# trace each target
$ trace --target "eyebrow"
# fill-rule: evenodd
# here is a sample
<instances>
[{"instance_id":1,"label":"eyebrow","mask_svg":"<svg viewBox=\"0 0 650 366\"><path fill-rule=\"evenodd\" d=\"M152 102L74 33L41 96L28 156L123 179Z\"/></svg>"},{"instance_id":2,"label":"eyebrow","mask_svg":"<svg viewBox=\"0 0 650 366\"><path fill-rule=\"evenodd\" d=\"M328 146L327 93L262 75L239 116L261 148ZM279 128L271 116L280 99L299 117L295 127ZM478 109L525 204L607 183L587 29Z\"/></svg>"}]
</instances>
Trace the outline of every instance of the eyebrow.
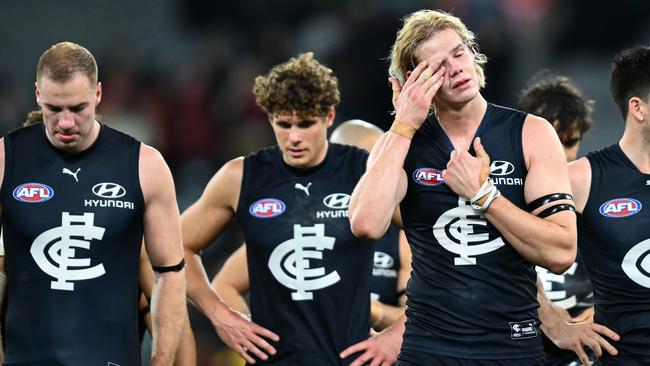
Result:
<instances>
[{"instance_id":1,"label":"eyebrow","mask_svg":"<svg viewBox=\"0 0 650 366\"><path fill-rule=\"evenodd\" d=\"M81 109L87 105L88 105L88 102L83 102L78 104L70 106L63 106L55 105L48 103L43 103L49 108L60 108L62 109L66 107L69 109Z\"/></svg>"},{"instance_id":2,"label":"eyebrow","mask_svg":"<svg viewBox=\"0 0 650 366\"><path fill-rule=\"evenodd\" d=\"M458 45L454 47L451 51L451 53L455 53L456 52L465 46L464 45L463 43L459 43Z\"/></svg>"}]
</instances>

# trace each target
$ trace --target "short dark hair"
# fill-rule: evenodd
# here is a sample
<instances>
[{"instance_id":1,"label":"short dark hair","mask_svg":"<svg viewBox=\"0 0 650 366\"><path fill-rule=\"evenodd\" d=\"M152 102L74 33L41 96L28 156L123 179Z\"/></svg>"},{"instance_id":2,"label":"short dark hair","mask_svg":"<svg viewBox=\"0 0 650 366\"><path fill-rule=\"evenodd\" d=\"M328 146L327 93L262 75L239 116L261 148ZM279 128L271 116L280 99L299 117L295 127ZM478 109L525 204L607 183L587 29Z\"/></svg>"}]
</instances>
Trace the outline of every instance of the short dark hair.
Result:
<instances>
[{"instance_id":1,"label":"short dark hair","mask_svg":"<svg viewBox=\"0 0 650 366\"><path fill-rule=\"evenodd\" d=\"M578 129L581 135L590 129L592 124L591 115L593 108L593 101L586 99L574 83L567 77L550 73L546 71L542 71L531 78L526 89L521 92L518 106L522 111L543 117L553 124L562 144L566 146L573 144L568 142L573 138L574 131Z\"/></svg>"},{"instance_id":2,"label":"short dark hair","mask_svg":"<svg viewBox=\"0 0 650 366\"><path fill-rule=\"evenodd\" d=\"M638 97L647 102L650 94L650 47L646 46L638 46L624 50L614 57L610 81L610 91L614 100L622 114L623 118L627 119L629 99L633 97Z\"/></svg>"}]
</instances>

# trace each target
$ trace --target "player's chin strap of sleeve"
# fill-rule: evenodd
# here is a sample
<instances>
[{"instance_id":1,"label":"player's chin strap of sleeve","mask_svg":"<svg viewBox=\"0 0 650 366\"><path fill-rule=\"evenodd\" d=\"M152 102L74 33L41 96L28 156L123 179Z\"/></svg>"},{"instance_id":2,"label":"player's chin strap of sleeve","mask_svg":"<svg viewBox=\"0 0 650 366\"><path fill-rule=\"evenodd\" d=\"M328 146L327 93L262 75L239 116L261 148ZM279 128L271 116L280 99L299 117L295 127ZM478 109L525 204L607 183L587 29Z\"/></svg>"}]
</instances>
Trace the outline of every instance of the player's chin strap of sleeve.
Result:
<instances>
[{"instance_id":1,"label":"player's chin strap of sleeve","mask_svg":"<svg viewBox=\"0 0 650 366\"><path fill-rule=\"evenodd\" d=\"M492 179L488 177L483 183L476 194L470 199L471 207L475 210L481 212L485 212L489 206L496 198L500 196L500 192L497 188L492 181Z\"/></svg>"},{"instance_id":2,"label":"player's chin strap of sleeve","mask_svg":"<svg viewBox=\"0 0 650 366\"><path fill-rule=\"evenodd\" d=\"M527 205L528 212L531 212L539 208L554 202L562 200L569 201L573 202L573 198L570 194L564 193L553 193L541 197L533 201ZM548 217L562 211L575 211L575 206L571 203L560 203L551 206L543 210L537 214L538 217L543 218Z\"/></svg>"},{"instance_id":3,"label":"player's chin strap of sleeve","mask_svg":"<svg viewBox=\"0 0 650 366\"><path fill-rule=\"evenodd\" d=\"M174 272L178 272L182 270L185 266L186 264L184 258L178 263L178 264L170 266L152 266L153 270L156 272L161 273Z\"/></svg>"}]
</instances>

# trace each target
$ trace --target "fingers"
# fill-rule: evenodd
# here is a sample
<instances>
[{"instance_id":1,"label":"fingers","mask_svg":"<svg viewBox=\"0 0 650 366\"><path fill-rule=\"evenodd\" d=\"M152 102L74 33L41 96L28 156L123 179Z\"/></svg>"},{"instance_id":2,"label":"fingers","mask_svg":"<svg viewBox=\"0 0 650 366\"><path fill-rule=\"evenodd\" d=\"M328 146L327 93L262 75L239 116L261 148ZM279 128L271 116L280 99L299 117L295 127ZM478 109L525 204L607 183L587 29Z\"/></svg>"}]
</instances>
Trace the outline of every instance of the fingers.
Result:
<instances>
[{"instance_id":1,"label":"fingers","mask_svg":"<svg viewBox=\"0 0 650 366\"><path fill-rule=\"evenodd\" d=\"M370 353L366 352L360 356L356 359L348 366L361 366L366 365L366 364L372 357L368 354Z\"/></svg>"},{"instance_id":2,"label":"fingers","mask_svg":"<svg viewBox=\"0 0 650 366\"><path fill-rule=\"evenodd\" d=\"M580 346L576 347L578 348L573 349L573 350L579 358L581 361L583 365L589 365L591 364L587 355L583 348Z\"/></svg>"},{"instance_id":3,"label":"fingers","mask_svg":"<svg viewBox=\"0 0 650 366\"><path fill-rule=\"evenodd\" d=\"M427 64L426 61L421 61L411 73L408 77L402 88L405 88L415 83L418 79L423 71L427 68Z\"/></svg>"},{"instance_id":4,"label":"fingers","mask_svg":"<svg viewBox=\"0 0 650 366\"><path fill-rule=\"evenodd\" d=\"M607 334L606 336L612 339L618 340L618 335L612 331L605 327L597 324L593 324L594 328L597 326L603 329L596 330L590 335L598 344L598 348L604 348L609 354L614 355L618 354L617 349L608 341L599 334ZM602 350L600 355L597 356L602 357Z\"/></svg>"},{"instance_id":5,"label":"fingers","mask_svg":"<svg viewBox=\"0 0 650 366\"><path fill-rule=\"evenodd\" d=\"M254 343L249 342L245 345L247 346L242 347L242 350L248 354L248 352L250 352L254 354L260 359L264 360L268 359L268 357L267 353L262 352Z\"/></svg>"},{"instance_id":6,"label":"fingers","mask_svg":"<svg viewBox=\"0 0 650 366\"><path fill-rule=\"evenodd\" d=\"M347 348L343 351L340 354L340 358L344 359L351 355L355 353L364 351L368 348L369 344L368 340L367 340L360 342L353 345Z\"/></svg>"},{"instance_id":7,"label":"fingers","mask_svg":"<svg viewBox=\"0 0 650 366\"><path fill-rule=\"evenodd\" d=\"M396 108L397 102L398 99L401 92L402 87L399 81L396 77L391 76L390 78L389 76L389 83L391 84L392 94L392 103L394 108Z\"/></svg>"},{"instance_id":8,"label":"fingers","mask_svg":"<svg viewBox=\"0 0 650 366\"><path fill-rule=\"evenodd\" d=\"M270 339L276 342L280 340L279 336L273 332L265 328L253 323L253 331L254 333L266 338Z\"/></svg>"},{"instance_id":9,"label":"fingers","mask_svg":"<svg viewBox=\"0 0 650 366\"><path fill-rule=\"evenodd\" d=\"M268 343L267 341L260 337L256 335L252 336L254 337L250 337L250 341L255 343L253 345L251 342L251 346L246 346L251 350L253 349L253 347L258 346L264 349L264 350L267 354L274 355L276 352L275 348ZM261 355L260 358L262 358ZM266 357L263 358L266 359Z\"/></svg>"},{"instance_id":10,"label":"fingers","mask_svg":"<svg viewBox=\"0 0 650 366\"><path fill-rule=\"evenodd\" d=\"M446 67L442 66L427 80L424 82L423 86L425 89L425 95L427 98L432 99L438 91L442 85L445 79Z\"/></svg>"},{"instance_id":11,"label":"fingers","mask_svg":"<svg viewBox=\"0 0 650 366\"><path fill-rule=\"evenodd\" d=\"M246 360L247 364L255 364L255 360L247 353L247 348L243 346L239 346L235 351L243 358Z\"/></svg>"},{"instance_id":12,"label":"fingers","mask_svg":"<svg viewBox=\"0 0 650 366\"><path fill-rule=\"evenodd\" d=\"M591 349L599 359L602 355L602 349L598 340L594 338L590 335L588 335L586 339L582 339L582 343Z\"/></svg>"},{"instance_id":13,"label":"fingers","mask_svg":"<svg viewBox=\"0 0 650 366\"><path fill-rule=\"evenodd\" d=\"M615 332L604 326L599 324L593 323L592 325L592 329L597 333L604 336L608 337L610 339L617 341L620 339L620 336Z\"/></svg>"},{"instance_id":14,"label":"fingers","mask_svg":"<svg viewBox=\"0 0 650 366\"><path fill-rule=\"evenodd\" d=\"M482 158L482 164L479 176L479 183L482 184L489 175L490 171L490 158L480 141L480 137L476 137L474 141L474 149L478 157Z\"/></svg>"}]
</instances>

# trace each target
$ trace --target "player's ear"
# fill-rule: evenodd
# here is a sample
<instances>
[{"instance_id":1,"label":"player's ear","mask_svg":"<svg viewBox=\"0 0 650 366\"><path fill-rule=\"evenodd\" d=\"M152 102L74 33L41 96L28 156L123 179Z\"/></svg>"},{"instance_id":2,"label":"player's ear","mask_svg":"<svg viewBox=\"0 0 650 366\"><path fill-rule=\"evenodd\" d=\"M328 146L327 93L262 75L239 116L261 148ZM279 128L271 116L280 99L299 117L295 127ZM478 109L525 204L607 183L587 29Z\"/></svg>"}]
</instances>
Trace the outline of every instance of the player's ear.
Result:
<instances>
[{"instance_id":1,"label":"player's ear","mask_svg":"<svg viewBox=\"0 0 650 366\"><path fill-rule=\"evenodd\" d=\"M326 123L328 128L332 126L333 124L336 113L334 108L332 108L326 115Z\"/></svg>"}]
</instances>

